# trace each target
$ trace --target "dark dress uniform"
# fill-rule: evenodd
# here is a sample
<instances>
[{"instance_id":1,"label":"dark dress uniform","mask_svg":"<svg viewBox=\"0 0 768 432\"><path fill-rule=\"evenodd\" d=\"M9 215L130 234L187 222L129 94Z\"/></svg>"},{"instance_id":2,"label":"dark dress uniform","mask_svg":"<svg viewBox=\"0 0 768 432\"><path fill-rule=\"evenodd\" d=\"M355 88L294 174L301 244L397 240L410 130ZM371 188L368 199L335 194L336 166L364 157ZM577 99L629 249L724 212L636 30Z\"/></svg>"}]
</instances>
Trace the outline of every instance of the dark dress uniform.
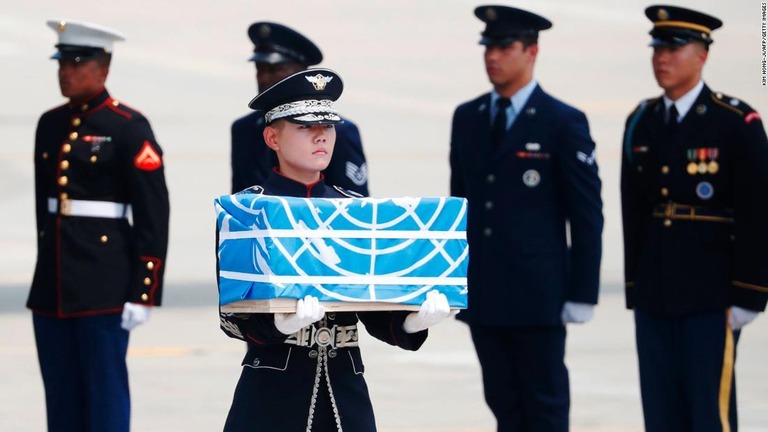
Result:
<instances>
[{"instance_id":1,"label":"dark dress uniform","mask_svg":"<svg viewBox=\"0 0 768 432\"><path fill-rule=\"evenodd\" d=\"M600 181L587 119L583 113L545 93L538 84L527 83L518 93L532 91L509 129L495 118L504 108L492 106L492 94L485 94L458 107L453 116L450 154L451 194L468 199L467 235L469 245L468 308L456 317L469 324L476 351L482 368L485 399L497 419L498 431L568 431L570 401L568 372L564 362L566 331L561 315L566 302L597 304L603 220ZM519 40L535 42L539 32L552 26L548 20L530 12L501 6L482 6L475 9L475 15L487 24L480 43L488 50L507 46ZM498 101L510 103L509 99L498 97Z\"/></svg>"},{"instance_id":2,"label":"dark dress uniform","mask_svg":"<svg viewBox=\"0 0 768 432\"><path fill-rule=\"evenodd\" d=\"M358 321L362 322L369 333L377 339L407 350L417 350L426 340L427 330L408 335L402 328L407 312L327 313L323 319L289 336L283 334L275 327L273 314L221 314L221 328L227 335L247 342L248 350L242 362L243 368L224 430L229 432L248 431L278 432L309 431L347 431L364 432L376 430L374 415L364 376L364 367L358 345ZM240 193L259 193L284 196L332 198L359 197L340 188L327 186L323 179L311 186L296 182L273 171L262 185L250 188Z\"/></svg>"},{"instance_id":3,"label":"dark dress uniform","mask_svg":"<svg viewBox=\"0 0 768 432\"><path fill-rule=\"evenodd\" d=\"M249 114L237 120L232 124L231 131L232 144L231 153L232 183L232 194L251 186L263 184L268 175L277 164L277 160L274 152L266 146L263 139L264 121L263 113L258 111ZM356 192L364 196L368 196L368 168L359 131L356 125L345 118L344 123L336 126L337 137L333 155L329 165L323 172L328 183Z\"/></svg>"},{"instance_id":4,"label":"dark dress uniform","mask_svg":"<svg viewBox=\"0 0 768 432\"><path fill-rule=\"evenodd\" d=\"M163 170L162 155L146 117L113 99L105 89L82 105L63 105L42 115L37 128L35 150L35 187L38 242L38 259L27 305L33 312L39 358L46 391L49 430L68 430L89 431L128 430L130 407L125 359L129 333L120 327L122 307L127 302L158 307L161 303L168 234L169 203Z\"/></svg>"},{"instance_id":5,"label":"dark dress uniform","mask_svg":"<svg viewBox=\"0 0 768 432\"><path fill-rule=\"evenodd\" d=\"M231 159L232 179L231 192L235 193L251 186L262 184L278 164L276 154L264 144L263 133L265 122L263 112L256 111L236 120L231 126ZM279 68L285 65L299 65L304 68L320 63L323 58L322 52L313 42L300 33L282 24L271 22L257 22L248 27L248 35L254 46L254 52L249 60L255 62L258 71L262 68ZM327 168L323 171L327 183L368 196L368 169L359 131L356 125L347 119L342 123L336 125L336 140L334 152Z\"/></svg>"},{"instance_id":6,"label":"dark dress uniform","mask_svg":"<svg viewBox=\"0 0 768 432\"><path fill-rule=\"evenodd\" d=\"M768 231L764 216L768 210L768 177L764 168L768 162L768 142L759 115L743 101L710 90L704 86L695 103L679 124L671 128L666 123L665 105L661 98L644 101L628 119L624 145L621 188L624 229L626 297L627 307L636 310L637 339L646 422L648 430L663 430L678 421L679 430L719 430L722 413L731 418L732 430L736 427L735 397L721 397L733 393L732 375L737 337L726 328L728 308L733 305L756 311L764 310L768 296L768 254L765 247ZM691 409L681 409L682 414L667 411L679 403L680 395L670 381L660 380L663 376L684 381L684 397L695 399ZM674 366L679 361L703 366L691 369L690 375ZM666 375L659 370L671 369Z\"/></svg>"},{"instance_id":7,"label":"dark dress uniform","mask_svg":"<svg viewBox=\"0 0 768 432\"><path fill-rule=\"evenodd\" d=\"M638 358L645 425L647 432L737 431L734 369L736 344L740 332L729 328L730 306L755 311L764 311L768 297L768 249L768 226L764 219L768 206L768 142L759 114L741 100L710 90L702 81L674 101L661 97L643 101L628 118L624 135L621 182L627 308L634 309ZM719 19L693 10L659 4L646 9L646 15L654 24L651 46L658 50L677 49L690 43L711 44L711 32L723 25ZM677 105L692 101L689 111L678 114Z\"/></svg>"}]
</instances>

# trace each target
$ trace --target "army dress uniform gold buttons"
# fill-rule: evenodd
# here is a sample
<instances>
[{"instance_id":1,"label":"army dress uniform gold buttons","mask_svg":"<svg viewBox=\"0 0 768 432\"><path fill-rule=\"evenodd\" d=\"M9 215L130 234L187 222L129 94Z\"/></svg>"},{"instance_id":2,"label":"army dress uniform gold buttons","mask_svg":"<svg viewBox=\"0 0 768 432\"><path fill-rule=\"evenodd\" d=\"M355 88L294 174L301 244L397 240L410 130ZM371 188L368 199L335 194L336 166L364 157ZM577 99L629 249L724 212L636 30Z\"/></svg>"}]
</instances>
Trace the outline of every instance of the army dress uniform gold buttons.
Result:
<instances>
[{"instance_id":1,"label":"army dress uniform gold buttons","mask_svg":"<svg viewBox=\"0 0 768 432\"><path fill-rule=\"evenodd\" d=\"M71 123L73 127L77 127L81 125L82 122L80 118L78 117L74 117L76 118L73 118Z\"/></svg>"},{"instance_id":2,"label":"army dress uniform gold buttons","mask_svg":"<svg viewBox=\"0 0 768 432\"><path fill-rule=\"evenodd\" d=\"M69 144L64 144L62 147L62 152L66 154L71 152L72 146Z\"/></svg>"}]
</instances>

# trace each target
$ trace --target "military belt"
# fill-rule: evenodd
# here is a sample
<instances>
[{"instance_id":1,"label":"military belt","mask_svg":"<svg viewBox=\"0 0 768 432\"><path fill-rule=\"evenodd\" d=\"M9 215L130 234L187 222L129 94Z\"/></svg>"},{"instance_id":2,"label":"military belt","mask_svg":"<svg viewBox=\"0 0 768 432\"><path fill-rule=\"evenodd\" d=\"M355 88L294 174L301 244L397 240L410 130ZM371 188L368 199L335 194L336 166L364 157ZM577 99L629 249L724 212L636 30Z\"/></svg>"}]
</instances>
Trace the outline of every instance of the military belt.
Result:
<instances>
[{"instance_id":1,"label":"military belt","mask_svg":"<svg viewBox=\"0 0 768 432\"><path fill-rule=\"evenodd\" d=\"M687 220L732 223L734 222L734 214L732 209L714 209L706 207L680 204L673 202L670 202L658 205L654 208L653 215L655 217L670 220Z\"/></svg>"},{"instance_id":2,"label":"military belt","mask_svg":"<svg viewBox=\"0 0 768 432\"><path fill-rule=\"evenodd\" d=\"M289 336L284 343L305 347L314 347L314 346L335 348L354 347L358 347L358 333L357 324L346 326L318 327L311 325L303 328L297 332Z\"/></svg>"},{"instance_id":3,"label":"military belt","mask_svg":"<svg viewBox=\"0 0 768 432\"><path fill-rule=\"evenodd\" d=\"M94 217L118 219L131 218L131 206L128 204L105 201L77 200L68 199L60 200L53 198L48 198L48 212L68 216Z\"/></svg>"}]
</instances>

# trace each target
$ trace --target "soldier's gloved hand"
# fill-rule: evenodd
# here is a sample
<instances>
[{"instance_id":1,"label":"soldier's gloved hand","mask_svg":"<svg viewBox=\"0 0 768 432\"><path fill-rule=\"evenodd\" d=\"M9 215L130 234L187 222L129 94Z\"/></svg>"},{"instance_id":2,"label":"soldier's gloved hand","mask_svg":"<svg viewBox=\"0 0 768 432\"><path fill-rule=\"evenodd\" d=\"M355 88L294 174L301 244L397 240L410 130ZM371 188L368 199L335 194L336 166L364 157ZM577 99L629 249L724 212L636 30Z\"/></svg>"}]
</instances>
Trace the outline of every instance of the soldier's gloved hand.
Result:
<instances>
[{"instance_id":1,"label":"soldier's gloved hand","mask_svg":"<svg viewBox=\"0 0 768 432\"><path fill-rule=\"evenodd\" d=\"M729 318L729 324L732 330L735 331L740 329L744 326L748 324L756 318L760 312L742 308L737 306L732 306L730 310Z\"/></svg>"},{"instance_id":2,"label":"soldier's gloved hand","mask_svg":"<svg viewBox=\"0 0 768 432\"><path fill-rule=\"evenodd\" d=\"M123 309L122 316L121 327L126 330L130 331L137 326L147 321L150 315L151 307L146 306L134 303L126 302Z\"/></svg>"},{"instance_id":3,"label":"soldier's gloved hand","mask_svg":"<svg viewBox=\"0 0 768 432\"><path fill-rule=\"evenodd\" d=\"M290 335L311 324L322 319L325 313L325 309L319 302L318 298L313 296L308 295L303 299L298 300L295 313L274 313L274 322L277 329L282 333L286 335Z\"/></svg>"},{"instance_id":4,"label":"soldier's gloved hand","mask_svg":"<svg viewBox=\"0 0 768 432\"><path fill-rule=\"evenodd\" d=\"M567 301L564 305L561 314L561 319L563 324L574 323L585 323L591 320L594 315L594 305L586 303L574 302Z\"/></svg>"},{"instance_id":5,"label":"soldier's gloved hand","mask_svg":"<svg viewBox=\"0 0 768 432\"><path fill-rule=\"evenodd\" d=\"M442 293L436 290L428 292L425 300L420 307L418 312L412 312L406 317L402 327L406 333L415 333L424 330L451 315L451 310L446 296Z\"/></svg>"}]
</instances>

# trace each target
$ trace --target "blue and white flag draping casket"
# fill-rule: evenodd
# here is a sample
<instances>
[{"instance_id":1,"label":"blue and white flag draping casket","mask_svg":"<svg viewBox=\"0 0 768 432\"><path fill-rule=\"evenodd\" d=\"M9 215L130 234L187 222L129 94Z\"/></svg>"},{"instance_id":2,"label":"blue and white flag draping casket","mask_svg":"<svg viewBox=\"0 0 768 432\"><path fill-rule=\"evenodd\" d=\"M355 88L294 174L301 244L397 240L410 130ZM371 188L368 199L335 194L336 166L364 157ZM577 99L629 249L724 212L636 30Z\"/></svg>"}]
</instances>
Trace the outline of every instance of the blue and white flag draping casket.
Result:
<instances>
[{"instance_id":1,"label":"blue and white flag draping casket","mask_svg":"<svg viewBox=\"0 0 768 432\"><path fill-rule=\"evenodd\" d=\"M452 197L430 198L344 198L340 199L283 197L252 194L224 195L214 200L217 216L220 302L222 306L245 300L298 299L311 294L323 302L359 302L410 305L421 305L428 291L435 289L446 295L452 308L465 308L467 303L467 287L468 247L466 239L466 199Z\"/></svg>"}]
</instances>

